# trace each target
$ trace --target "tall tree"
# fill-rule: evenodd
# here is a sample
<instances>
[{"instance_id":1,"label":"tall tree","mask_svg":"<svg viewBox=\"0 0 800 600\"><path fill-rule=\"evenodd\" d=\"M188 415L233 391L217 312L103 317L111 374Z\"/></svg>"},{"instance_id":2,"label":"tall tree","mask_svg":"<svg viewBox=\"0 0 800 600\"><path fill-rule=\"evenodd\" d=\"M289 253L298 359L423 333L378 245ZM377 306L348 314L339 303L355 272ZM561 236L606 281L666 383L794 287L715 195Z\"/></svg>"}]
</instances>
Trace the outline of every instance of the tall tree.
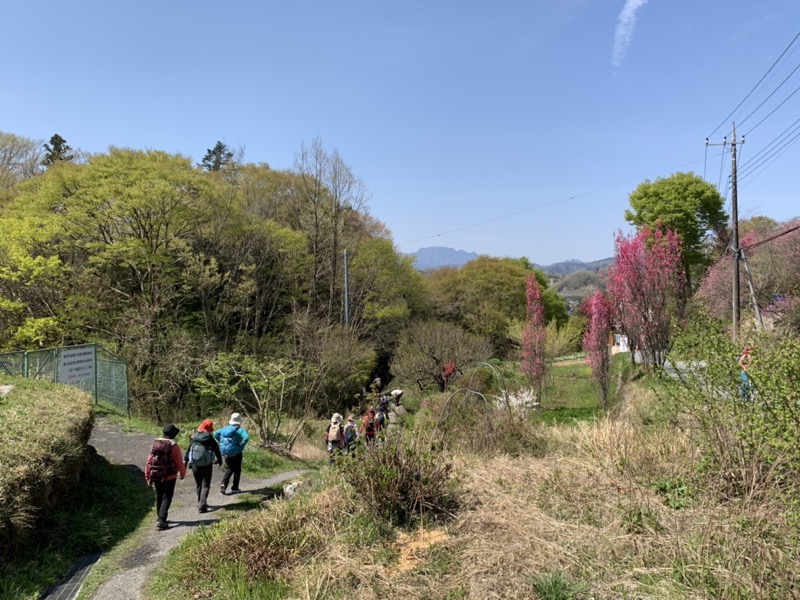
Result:
<instances>
[{"instance_id":1,"label":"tall tree","mask_svg":"<svg viewBox=\"0 0 800 600\"><path fill-rule=\"evenodd\" d=\"M526 319L522 334L520 353L520 366L522 373L528 377L536 394L537 401L541 402L542 396L542 389L547 369L545 352L546 344L546 324L544 320L544 308L541 296L541 290L535 276L531 273L528 277L526 284Z\"/></svg>"},{"instance_id":2,"label":"tall tree","mask_svg":"<svg viewBox=\"0 0 800 600\"><path fill-rule=\"evenodd\" d=\"M10 133L0 131L0 202L5 197L10 197L14 186L24 180L34 176L39 172L41 159L40 142Z\"/></svg>"},{"instance_id":3,"label":"tall tree","mask_svg":"<svg viewBox=\"0 0 800 600\"><path fill-rule=\"evenodd\" d=\"M218 140L213 148L207 149L206 153L201 161L200 165L205 171L217 172L222 170L228 165L232 163L234 159L234 153L222 142Z\"/></svg>"},{"instance_id":4,"label":"tall tree","mask_svg":"<svg viewBox=\"0 0 800 600\"><path fill-rule=\"evenodd\" d=\"M681 248L677 233L651 228L645 226L632 237L625 237L620 231L615 238L615 262L608 272L608 291L621 326L633 345L641 352L643 364L663 366L671 339L673 318L680 313L684 300L685 282L681 259Z\"/></svg>"},{"instance_id":5,"label":"tall tree","mask_svg":"<svg viewBox=\"0 0 800 600\"><path fill-rule=\"evenodd\" d=\"M65 139L56 133L50 139L49 144L44 144L43 147L46 151L42 162L43 166L48 167L60 161L70 162L75 158L75 154L71 154L72 150Z\"/></svg>"},{"instance_id":6,"label":"tall tree","mask_svg":"<svg viewBox=\"0 0 800 600\"><path fill-rule=\"evenodd\" d=\"M588 323L582 339L582 346L592 373L592 377L601 389L601 406L604 410L607 406L609 383L610 356L609 337L611 332L612 318L612 309L611 304L605 294L599 290L595 290L591 295L585 298L581 305L581 312L587 317Z\"/></svg>"},{"instance_id":7,"label":"tall tree","mask_svg":"<svg viewBox=\"0 0 800 600\"><path fill-rule=\"evenodd\" d=\"M625 210L625 219L639 229L644 227L671 230L678 234L682 250L682 260L688 285L691 289L691 275L693 268L707 264L703 245L709 233L720 234L725 228L727 216L723 209L724 200L714 186L691 172L678 172L666 178L659 178L652 182L647 180L641 184L630 194L629 199L632 210Z\"/></svg>"},{"instance_id":8,"label":"tall tree","mask_svg":"<svg viewBox=\"0 0 800 600\"><path fill-rule=\"evenodd\" d=\"M316 138L310 148L303 145L295 158L295 170L300 179L299 197L301 201L296 207L296 228L304 232L307 236L312 259L312 277L311 300L324 308L326 318L341 322L343 314L342 290L343 270L342 266L344 243L347 237L348 214L363 211L366 205L367 191L362 181L358 179L337 151L329 153L324 149L321 140Z\"/></svg>"}]
</instances>

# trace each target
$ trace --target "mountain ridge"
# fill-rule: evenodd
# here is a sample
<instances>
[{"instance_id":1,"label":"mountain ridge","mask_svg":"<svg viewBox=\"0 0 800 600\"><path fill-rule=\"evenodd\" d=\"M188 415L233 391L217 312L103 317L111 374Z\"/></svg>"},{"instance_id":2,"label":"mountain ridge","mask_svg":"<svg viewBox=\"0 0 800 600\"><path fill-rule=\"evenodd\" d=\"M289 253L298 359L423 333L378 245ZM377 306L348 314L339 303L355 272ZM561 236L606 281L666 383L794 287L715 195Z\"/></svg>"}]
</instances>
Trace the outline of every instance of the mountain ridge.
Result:
<instances>
[{"instance_id":1,"label":"mountain ridge","mask_svg":"<svg viewBox=\"0 0 800 600\"><path fill-rule=\"evenodd\" d=\"M415 252L406 254L414 258L414 267L419 270L425 270L446 267L459 267L479 257L478 253L437 246L421 248ZM564 276L580 270L593 271L599 271L605 269L614 262L614 258L610 257L588 262L573 258L547 265L533 264L537 268L548 274Z\"/></svg>"}]
</instances>

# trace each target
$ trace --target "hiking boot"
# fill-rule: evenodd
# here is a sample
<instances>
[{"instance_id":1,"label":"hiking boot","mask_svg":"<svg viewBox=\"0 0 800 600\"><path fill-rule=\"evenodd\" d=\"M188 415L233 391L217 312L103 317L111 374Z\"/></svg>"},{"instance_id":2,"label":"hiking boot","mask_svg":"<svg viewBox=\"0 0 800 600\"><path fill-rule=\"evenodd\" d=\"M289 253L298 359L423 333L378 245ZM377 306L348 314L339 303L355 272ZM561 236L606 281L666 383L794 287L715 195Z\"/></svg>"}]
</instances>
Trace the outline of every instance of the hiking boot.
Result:
<instances>
[{"instance_id":1,"label":"hiking boot","mask_svg":"<svg viewBox=\"0 0 800 600\"><path fill-rule=\"evenodd\" d=\"M241 489L239 488L231 488L231 493L240 493L241 491Z\"/></svg>"},{"instance_id":2,"label":"hiking boot","mask_svg":"<svg viewBox=\"0 0 800 600\"><path fill-rule=\"evenodd\" d=\"M208 512L208 508L205 504L204 506L199 507L198 512L201 513L206 513Z\"/></svg>"},{"instance_id":3,"label":"hiking boot","mask_svg":"<svg viewBox=\"0 0 800 600\"><path fill-rule=\"evenodd\" d=\"M169 529L169 526L167 522L163 521L158 521L156 525L156 529L159 530L165 530Z\"/></svg>"},{"instance_id":4,"label":"hiking boot","mask_svg":"<svg viewBox=\"0 0 800 600\"><path fill-rule=\"evenodd\" d=\"M220 493L224 495L226 494L226 486L223 484L221 484L220 487Z\"/></svg>"}]
</instances>

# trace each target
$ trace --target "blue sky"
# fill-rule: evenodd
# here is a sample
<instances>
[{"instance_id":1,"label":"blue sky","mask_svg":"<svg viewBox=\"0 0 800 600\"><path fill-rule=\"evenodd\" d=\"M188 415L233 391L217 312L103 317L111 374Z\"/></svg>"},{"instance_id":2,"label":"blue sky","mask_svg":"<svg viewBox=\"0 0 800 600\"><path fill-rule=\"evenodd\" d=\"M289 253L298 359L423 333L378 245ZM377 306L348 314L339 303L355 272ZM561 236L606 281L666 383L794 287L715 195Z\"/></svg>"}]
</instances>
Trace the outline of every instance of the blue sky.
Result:
<instances>
[{"instance_id":1,"label":"blue sky","mask_svg":"<svg viewBox=\"0 0 800 600\"><path fill-rule=\"evenodd\" d=\"M800 214L794 183L800 144L770 145L800 117L800 93L786 99L800 84L799 40L739 110L728 116L800 32L800 0L675 0L381 1L229 2L42 1L6 3L0 48L5 59L0 85L0 130L44 141L57 131L74 147L102 153L110 146L159 149L199 159L218 140L244 151L245 160L289 169L300 146L319 137L326 149L338 151L368 188L370 212L390 228L399 251L410 252L426 246L444 246L497 256L526 256L541 265L572 258L589 261L612 255L614 231L623 228L628 194L642 181L690 169L724 189L730 161L720 147L705 147L704 140L721 143L733 120L744 121L738 132L747 134L740 165L763 150L764 163L753 162L739 189L740 216L766 215L782 221ZM759 109L758 105L788 76L786 83Z\"/></svg>"}]
</instances>

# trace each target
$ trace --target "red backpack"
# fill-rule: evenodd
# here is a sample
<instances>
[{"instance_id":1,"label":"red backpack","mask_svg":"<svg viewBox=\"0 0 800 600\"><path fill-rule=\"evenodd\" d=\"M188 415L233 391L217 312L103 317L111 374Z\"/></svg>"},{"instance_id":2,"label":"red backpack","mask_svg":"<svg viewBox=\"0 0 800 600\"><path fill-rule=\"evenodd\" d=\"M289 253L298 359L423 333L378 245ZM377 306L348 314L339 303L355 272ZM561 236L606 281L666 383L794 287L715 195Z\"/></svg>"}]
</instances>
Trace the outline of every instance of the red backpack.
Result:
<instances>
[{"instance_id":1,"label":"red backpack","mask_svg":"<svg viewBox=\"0 0 800 600\"><path fill-rule=\"evenodd\" d=\"M148 458L149 473L151 481L162 480L177 474L178 470L172 455L172 447L173 443L169 440L163 439L156 439L152 444Z\"/></svg>"}]
</instances>

